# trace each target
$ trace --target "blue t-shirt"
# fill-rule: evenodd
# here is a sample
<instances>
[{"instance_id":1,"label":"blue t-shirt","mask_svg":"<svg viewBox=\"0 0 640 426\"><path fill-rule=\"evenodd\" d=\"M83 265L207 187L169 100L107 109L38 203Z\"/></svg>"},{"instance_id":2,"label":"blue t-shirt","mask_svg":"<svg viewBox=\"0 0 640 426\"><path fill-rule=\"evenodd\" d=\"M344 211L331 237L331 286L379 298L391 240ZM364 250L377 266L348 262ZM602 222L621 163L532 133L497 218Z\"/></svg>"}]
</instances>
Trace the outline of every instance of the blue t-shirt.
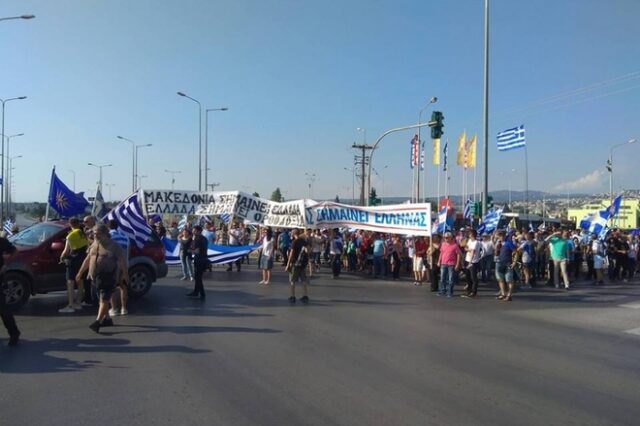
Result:
<instances>
[{"instance_id":1,"label":"blue t-shirt","mask_svg":"<svg viewBox=\"0 0 640 426\"><path fill-rule=\"evenodd\" d=\"M378 239L373 242L373 255L376 256L383 256L384 254L384 246L385 244L383 240Z\"/></svg>"},{"instance_id":2,"label":"blue t-shirt","mask_svg":"<svg viewBox=\"0 0 640 426\"><path fill-rule=\"evenodd\" d=\"M499 259L500 263L504 265L510 265L512 262L513 251L516 250L516 246L514 244L511 240L506 240L502 245L500 250Z\"/></svg>"}]
</instances>

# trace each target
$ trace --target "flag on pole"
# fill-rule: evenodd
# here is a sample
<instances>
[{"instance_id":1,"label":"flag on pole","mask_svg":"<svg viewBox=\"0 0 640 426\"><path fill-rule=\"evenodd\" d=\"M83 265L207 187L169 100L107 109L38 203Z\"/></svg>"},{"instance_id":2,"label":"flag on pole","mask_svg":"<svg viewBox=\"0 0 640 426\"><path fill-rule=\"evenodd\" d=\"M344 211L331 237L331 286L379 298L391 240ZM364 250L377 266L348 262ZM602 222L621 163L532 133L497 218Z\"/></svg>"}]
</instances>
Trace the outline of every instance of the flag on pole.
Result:
<instances>
[{"instance_id":1,"label":"flag on pole","mask_svg":"<svg viewBox=\"0 0 640 426\"><path fill-rule=\"evenodd\" d=\"M52 172L48 199L48 203L61 217L71 217L80 214L84 214L85 210L89 203L84 197L84 192L75 193L66 186L56 175L54 166Z\"/></svg>"},{"instance_id":2,"label":"flag on pole","mask_svg":"<svg viewBox=\"0 0 640 426\"><path fill-rule=\"evenodd\" d=\"M487 234L491 233L496 229L501 217L502 213L502 209L490 209L485 215L478 229L478 235Z\"/></svg>"},{"instance_id":3,"label":"flag on pole","mask_svg":"<svg viewBox=\"0 0 640 426\"><path fill-rule=\"evenodd\" d=\"M152 229L147 223L142 212L138 199L138 193L136 192L128 197L112 210L108 215L108 220L115 220L118 224L118 229L135 242L138 248L142 248L144 244L150 237L152 233Z\"/></svg>"},{"instance_id":4,"label":"flag on pole","mask_svg":"<svg viewBox=\"0 0 640 426\"><path fill-rule=\"evenodd\" d=\"M447 224L448 206L444 205L440 210L438 216L438 224L437 231L439 234L443 234L447 229Z\"/></svg>"},{"instance_id":5,"label":"flag on pole","mask_svg":"<svg viewBox=\"0 0 640 426\"><path fill-rule=\"evenodd\" d=\"M421 144L420 164L421 171L425 169L425 150L424 148L425 144L423 141Z\"/></svg>"},{"instance_id":6,"label":"flag on pole","mask_svg":"<svg viewBox=\"0 0 640 426\"><path fill-rule=\"evenodd\" d=\"M466 219L471 219L473 215L472 209L472 205L473 203L471 199L469 198L468 198L465 204L463 214L463 218Z\"/></svg>"},{"instance_id":7,"label":"flag on pole","mask_svg":"<svg viewBox=\"0 0 640 426\"><path fill-rule=\"evenodd\" d=\"M432 164L438 166L436 165L440 165L440 139L434 139L433 142L433 155Z\"/></svg>"},{"instance_id":8,"label":"flag on pole","mask_svg":"<svg viewBox=\"0 0 640 426\"><path fill-rule=\"evenodd\" d=\"M476 157L477 139L477 135L475 135L470 139L467 144L467 157L466 164L468 168L475 168L476 166Z\"/></svg>"},{"instance_id":9,"label":"flag on pole","mask_svg":"<svg viewBox=\"0 0 640 426\"><path fill-rule=\"evenodd\" d=\"M182 232L185 228L187 224L188 218L189 217L185 214L180 220L177 227L180 232Z\"/></svg>"},{"instance_id":10,"label":"flag on pole","mask_svg":"<svg viewBox=\"0 0 640 426\"><path fill-rule=\"evenodd\" d=\"M580 222L580 227L592 234L597 234L600 239L604 239L609 229L607 224L608 220L616 216L619 211L622 199L622 195L617 196L608 208L600 211L582 219Z\"/></svg>"},{"instance_id":11,"label":"flag on pole","mask_svg":"<svg viewBox=\"0 0 640 426\"><path fill-rule=\"evenodd\" d=\"M91 214L99 219L103 217L108 213L101 190L100 186L98 186L94 200L92 208Z\"/></svg>"},{"instance_id":12,"label":"flag on pole","mask_svg":"<svg viewBox=\"0 0 640 426\"><path fill-rule=\"evenodd\" d=\"M10 218L6 220L3 225L3 230L5 231L5 235L8 237L13 235L12 229L13 229L14 224Z\"/></svg>"},{"instance_id":13,"label":"flag on pole","mask_svg":"<svg viewBox=\"0 0 640 426\"><path fill-rule=\"evenodd\" d=\"M412 169L417 166L419 165L420 142L419 141L418 135L416 134L412 139L410 143L411 143L410 166Z\"/></svg>"},{"instance_id":14,"label":"flag on pole","mask_svg":"<svg viewBox=\"0 0 640 426\"><path fill-rule=\"evenodd\" d=\"M520 125L520 126L508 129L497 134L497 146L499 151L506 151L521 148L526 146L525 135L525 130L524 125Z\"/></svg>"},{"instance_id":15,"label":"flag on pole","mask_svg":"<svg viewBox=\"0 0 640 426\"><path fill-rule=\"evenodd\" d=\"M466 131L463 131L458 140L457 153L457 165L463 166L466 167Z\"/></svg>"},{"instance_id":16,"label":"flag on pole","mask_svg":"<svg viewBox=\"0 0 640 426\"><path fill-rule=\"evenodd\" d=\"M443 171L447 171L448 152L448 139L445 143L443 150Z\"/></svg>"}]
</instances>

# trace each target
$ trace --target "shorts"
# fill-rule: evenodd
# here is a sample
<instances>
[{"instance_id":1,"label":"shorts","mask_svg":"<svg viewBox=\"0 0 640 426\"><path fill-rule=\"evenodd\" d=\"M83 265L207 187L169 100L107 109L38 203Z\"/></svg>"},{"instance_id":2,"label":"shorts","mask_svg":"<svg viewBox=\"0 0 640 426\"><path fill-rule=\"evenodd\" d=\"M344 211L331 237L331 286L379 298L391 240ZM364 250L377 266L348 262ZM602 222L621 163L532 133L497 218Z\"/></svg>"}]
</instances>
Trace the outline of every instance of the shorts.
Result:
<instances>
[{"instance_id":1,"label":"shorts","mask_svg":"<svg viewBox=\"0 0 640 426\"><path fill-rule=\"evenodd\" d=\"M261 255L260 263L262 271L263 270L271 270L273 267L273 257L264 255Z\"/></svg>"},{"instance_id":2,"label":"shorts","mask_svg":"<svg viewBox=\"0 0 640 426\"><path fill-rule=\"evenodd\" d=\"M66 267L66 281L75 281L76 276L82 265L86 256L86 252L82 252L72 256L65 259Z\"/></svg>"},{"instance_id":3,"label":"shorts","mask_svg":"<svg viewBox=\"0 0 640 426\"><path fill-rule=\"evenodd\" d=\"M93 285L100 301L106 302L110 301L112 295L116 288L117 281L115 275L116 274L106 274L94 277L93 281Z\"/></svg>"},{"instance_id":4,"label":"shorts","mask_svg":"<svg viewBox=\"0 0 640 426\"><path fill-rule=\"evenodd\" d=\"M413 257L413 271L416 272L422 272L425 268L424 261L423 257Z\"/></svg>"},{"instance_id":5,"label":"shorts","mask_svg":"<svg viewBox=\"0 0 640 426\"><path fill-rule=\"evenodd\" d=\"M299 281L308 281L308 279L306 275L306 267L299 267L293 266L289 274L289 277L290 283L294 283L294 284Z\"/></svg>"},{"instance_id":6,"label":"shorts","mask_svg":"<svg viewBox=\"0 0 640 426\"><path fill-rule=\"evenodd\" d=\"M496 279L500 281L507 282L505 283L513 282L513 268L509 265L508 267L504 267L500 265L500 263L499 262L496 266L495 275L496 275Z\"/></svg>"}]
</instances>

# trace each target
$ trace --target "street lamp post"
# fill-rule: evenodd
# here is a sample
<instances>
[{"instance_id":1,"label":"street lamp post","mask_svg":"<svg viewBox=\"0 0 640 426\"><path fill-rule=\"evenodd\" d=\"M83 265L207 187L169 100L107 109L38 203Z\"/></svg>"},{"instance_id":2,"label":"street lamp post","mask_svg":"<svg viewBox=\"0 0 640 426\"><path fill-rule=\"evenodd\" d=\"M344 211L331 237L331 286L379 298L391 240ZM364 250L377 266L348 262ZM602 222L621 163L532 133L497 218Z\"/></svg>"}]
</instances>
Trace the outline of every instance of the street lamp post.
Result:
<instances>
[{"instance_id":1,"label":"street lamp post","mask_svg":"<svg viewBox=\"0 0 640 426\"><path fill-rule=\"evenodd\" d=\"M88 165L99 168L99 186L100 190L102 190L103 174L102 169L107 167L111 167L112 165L113 164L99 165L89 162Z\"/></svg>"},{"instance_id":2,"label":"street lamp post","mask_svg":"<svg viewBox=\"0 0 640 426\"><path fill-rule=\"evenodd\" d=\"M2 105L2 109L1 128L0 134L5 135L5 103L15 100L23 100L27 98L26 96L17 97L5 99L0 99ZM5 139L3 136L0 155L2 156L2 160L0 162L0 169L2 185L4 186L5 182L5 176L4 172L5 166ZM4 222L5 208L5 198L4 196L5 192L3 188L1 195L0 202L0 216ZM3 18L6 19L18 19L16 18Z\"/></svg>"},{"instance_id":3,"label":"street lamp post","mask_svg":"<svg viewBox=\"0 0 640 426\"><path fill-rule=\"evenodd\" d=\"M171 174L172 179L171 180L171 187L172 191L174 189L175 177L176 174L180 174L182 172L180 171L169 170L165 169L164 171L167 173Z\"/></svg>"},{"instance_id":4,"label":"street lamp post","mask_svg":"<svg viewBox=\"0 0 640 426\"><path fill-rule=\"evenodd\" d=\"M607 168L609 172L609 184L610 202L613 202L613 150L619 147L634 143L638 140L634 139L631 139L626 142L614 145L610 149L610 154Z\"/></svg>"},{"instance_id":5,"label":"street lamp post","mask_svg":"<svg viewBox=\"0 0 640 426\"><path fill-rule=\"evenodd\" d=\"M221 183L215 182L207 185L210 187L211 187L211 191L215 191L215 189L216 187L221 185Z\"/></svg>"},{"instance_id":6,"label":"street lamp post","mask_svg":"<svg viewBox=\"0 0 640 426\"><path fill-rule=\"evenodd\" d=\"M135 143L134 141L129 139L122 136L117 136L118 139L131 143L132 149L132 192L135 192L136 188L136 156Z\"/></svg>"},{"instance_id":7,"label":"street lamp post","mask_svg":"<svg viewBox=\"0 0 640 426\"><path fill-rule=\"evenodd\" d=\"M384 204L385 184L384 176L384 172L388 167L388 165L384 165L380 172L378 172L374 167L373 170L380 179L381 179L382 183L382 190L380 195L381 203L382 204Z\"/></svg>"},{"instance_id":8,"label":"street lamp post","mask_svg":"<svg viewBox=\"0 0 640 426\"><path fill-rule=\"evenodd\" d=\"M148 143L150 144L144 144L136 145L135 148L135 171L136 177L138 174L138 165L139 155L138 151L140 148L149 147L150 147L154 144ZM137 189L141 188L140 187L139 185Z\"/></svg>"},{"instance_id":9,"label":"street lamp post","mask_svg":"<svg viewBox=\"0 0 640 426\"><path fill-rule=\"evenodd\" d=\"M216 111L228 111L228 107L223 107L219 108L207 109L205 111L205 152L204 156L205 158L205 162L204 166L205 172L204 182L205 192L208 185L208 170L209 172L208 164L208 116L209 112Z\"/></svg>"},{"instance_id":10,"label":"street lamp post","mask_svg":"<svg viewBox=\"0 0 640 426\"><path fill-rule=\"evenodd\" d=\"M7 216L11 218L12 205L11 186L13 183L13 174L12 170L15 170L12 166L14 159L22 158L22 155L12 157L8 157L8 171L7 175L9 184L7 186L8 190L7 195L7 204L8 202L7 211Z\"/></svg>"},{"instance_id":11,"label":"street lamp post","mask_svg":"<svg viewBox=\"0 0 640 426\"><path fill-rule=\"evenodd\" d=\"M307 173L305 173L306 178L308 182L309 196L310 200L312 197L312 190L313 184L316 180L316 176L315 173L311 174Z\"/></svg>"},{"instance_id":12,"label":"street lamp post","mask_svg":"<svg viewBox=\"0 0 640 426\"><path fill-rule=\"evenodd\" d=\"M508 201L509 209L512 209L512 193L511 178L509 177L507 178L508 184ZM517 172L516 171L516 169L514 168L510 170L513 173ZM503 172L500 172L500 175L503 176L505 175L505 172L501 171Z\"/></svg>"},{"instance_id":13,"label":"street lamp post","mask_svg":"<svg viewBox=\"0 0 640 426\"><path fill-rule=\"evenodd\" d=\"M7 170L6 174L7 178L7 185L3 185L3 189L5 192L5 198L8 204L8 216L10 213L10 206L9 201L11 185L11 181L10 179L11 175L9 171L9 160L7 163ZM24 135L24 133L17 134L6 136L7 145L6 153L7 159L10 159L10 145L11 139L15 137L19 137Z\"/></svg>"},{"instance_id":14,"label":"street lamp post","mask_svg":"<svg viewBox=\"0 0 640 426\"><path fill-rule=\"evenodd\" d=\"M416 202L420 202L420 179L421 165L418 166L420 167L416 167ZM426 105L421 109L419 111L418 124L422 124L421 118L423 112L438 101L438 97L432 97L427 105ZM419 148L421 148L422 141L421 136L421 127L418 127L418 143L420 144ZM425 169L426 167L426 160L425 162ZM419 153L422 151L419 149ZM426 174L426 169L425 172Z\"/></svg>"},{"instance_id":15,"label":"street lamp post","mask_svg":"<svg viewBox=\"0 0 640 426\"><path fill-rule=\"evenodd\" d=\"M141 188L142 186L142 180L143 178L147 178L149 176L145 175L140 175L136 176L138 177L138 188Z\"/></svg>"},{"instance_id":16,"label":"street lamp post","mask_svg":"<svg viewBox=\"0 0 640 426\"><path fill-rule=\"evenodd\" d=\"M356 204L355 203L355 174L356 170L355 166L351 168L348 168L344 167L344 170L348 171L352 173L352 203Z\"/></svg>"},{"instance_id":17,"label":"street lamp post","mask_svg":"<svg viewBox=\"0 0 640 426\"><path fill-rule=\"evenodd\" d=\"M199 108L199 149L198 162L199 166L198 177L198 190L202 192L202 107L201 103L197 100L189 96L182 92L177 92L178 95L189 99L197 103Z\"/></svg>"},{"instance_id":18,"label":"street lamp post","mask_svg":"<svg viewBox=\"0 0 640 426\"><path fill-rule=\"evenodd\" d=\"M20 19L27 20L35 18L35 15L31 14L27 14L23 15L11 17L8 17L0 18L0 21L15 20Z\"/></svg>"}]
</instances>

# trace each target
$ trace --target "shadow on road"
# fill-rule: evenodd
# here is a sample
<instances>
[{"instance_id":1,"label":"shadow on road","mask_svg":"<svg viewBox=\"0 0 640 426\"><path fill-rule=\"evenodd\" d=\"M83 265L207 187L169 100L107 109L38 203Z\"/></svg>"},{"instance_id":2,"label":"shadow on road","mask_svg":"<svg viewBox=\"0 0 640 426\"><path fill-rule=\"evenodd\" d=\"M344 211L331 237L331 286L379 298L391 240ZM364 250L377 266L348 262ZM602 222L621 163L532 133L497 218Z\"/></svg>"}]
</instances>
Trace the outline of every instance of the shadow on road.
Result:
<instances>
[{"instance_id":1,"label":"shadow on road","mask_svg":"<svg viewBox=\"0 0 640 426\"><path fill-rule=\"evenodd\" d=\"M190 334L213 333L280 333L281 330L266 328L234 327L196 326L167 326L145 325L130 325L118 325L104 329L109 331L101 331L101 334L108 336L127 334L159 332L165 332L177 334Z\"/></svg>"},{"instance_id":2,"label":"shadow on road","mask_svg":"<svg viewBox=\"0 0 640 426\"><path fill-rule=\"evenodd\" d=\"M50 353L54 352L103 353L127 354L161 353L166 352L192 354L199 354L211 352L209 350L189 348L185 346L173 345L143 346L130 346L130 339L100 337L89 339L54 339L32 340L21 340L20 346L16 348L0 348L0 372L5 374L56 373L74 371L80 371L99 366L102 362L94 360L88 360L77 361L55 356Z\"/></svg>"}]
</instances>

